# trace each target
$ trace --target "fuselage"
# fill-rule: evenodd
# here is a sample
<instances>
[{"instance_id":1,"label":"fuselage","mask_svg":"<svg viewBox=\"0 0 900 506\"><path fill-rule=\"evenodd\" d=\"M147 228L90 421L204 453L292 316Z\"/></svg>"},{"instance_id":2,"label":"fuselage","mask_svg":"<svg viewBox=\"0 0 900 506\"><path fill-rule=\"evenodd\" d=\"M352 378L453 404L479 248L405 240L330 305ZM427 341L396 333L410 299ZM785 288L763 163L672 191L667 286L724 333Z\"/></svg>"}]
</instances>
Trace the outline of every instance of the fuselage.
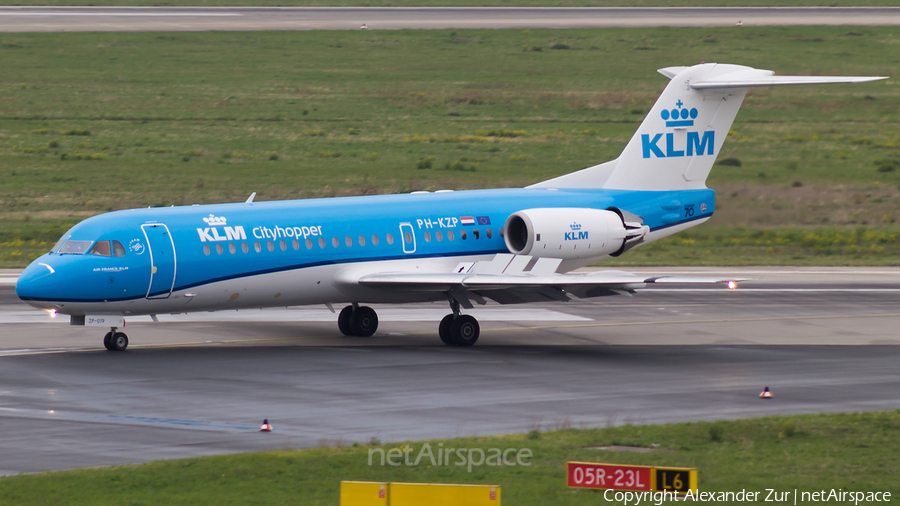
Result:
<instances>
[{"instance_id":1,"label":"fuselage","mask_svg":"<svg viewBox=\"0 0 900 506\"><path fill-rule=\"evenodd\" d=\"M714 192L708 189L669 191L581 190L536 188L463 191L121 210L89 218L70 229L51 252L39 257L23 273L15 287L19 298L34 306L67 314L108 314L133 315L349 302L403 302L432 300L434 294L385 294L353 284L351 273L361 269L382 272L450 272L460 262L471 262L507 252L502 226L512 213L528 208L569 207L604 209L615 207L642 217L651 231L644 242L653 241L707 220L714 212ZM561 273L602 259L608 255L563 262Z\"/></svg>"}]
</instances>

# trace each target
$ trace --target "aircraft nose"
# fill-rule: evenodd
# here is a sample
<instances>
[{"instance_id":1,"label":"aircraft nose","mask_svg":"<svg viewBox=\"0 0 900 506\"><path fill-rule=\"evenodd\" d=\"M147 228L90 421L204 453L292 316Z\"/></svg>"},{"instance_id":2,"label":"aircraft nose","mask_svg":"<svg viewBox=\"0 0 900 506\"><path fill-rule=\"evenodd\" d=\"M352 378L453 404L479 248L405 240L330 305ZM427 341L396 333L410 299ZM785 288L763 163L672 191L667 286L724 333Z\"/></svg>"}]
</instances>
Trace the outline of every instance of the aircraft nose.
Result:
<instances>
[{"instance_id":1,"label":"aircraft nose","mask_svg":"<svg viewBox=\"0 0 900 506\"><path fill-rule=\"evenodd\" d=\"M15 288L17 297L26 302L33 301L49 300L52 299L52 293L54 285L57 280L56 272L49 259L42 256L30 264L22 273L18 279Z\"/></svg>"}]
</instances>

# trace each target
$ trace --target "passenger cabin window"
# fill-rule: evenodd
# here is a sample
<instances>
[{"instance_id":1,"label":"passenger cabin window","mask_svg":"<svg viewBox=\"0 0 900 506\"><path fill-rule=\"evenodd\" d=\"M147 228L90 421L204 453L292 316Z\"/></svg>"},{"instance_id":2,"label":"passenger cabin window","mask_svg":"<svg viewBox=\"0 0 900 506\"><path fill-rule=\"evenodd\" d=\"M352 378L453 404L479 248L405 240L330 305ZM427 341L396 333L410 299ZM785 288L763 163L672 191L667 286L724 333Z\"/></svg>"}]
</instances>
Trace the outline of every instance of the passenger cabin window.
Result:
<instances>
[{"instance_id":1,"label":"passenger cabin window","mask_svg":"<svg viewBox=\"0 0 900 506\"><path fill-rule=\"evenodd\" d=\"M111 256L111 249L109 241L97 241L94 245L88 253L88 254L102 256Z\"/></svg>"},{"instance_id":2,"label":"passenger cabin window","mask_svg":"<svg viewBox=\"0 0 900 506\"><path fill-rule=\"evenodd\" d=\"M490 239L493 237L493 233L491 228L487 228L485 231L487 238Z\"/></svg>"},{"instance_id":3,"label":"passenger cabin window","mask_svg":"<svg viewBox=\"0 0 900 506\"><path fill-rule=\"evenodd\" d=\"M60 248L58 252L60 254L84 254L92 244L92 241L66 241Z\"/></svg>"}]
</instances>

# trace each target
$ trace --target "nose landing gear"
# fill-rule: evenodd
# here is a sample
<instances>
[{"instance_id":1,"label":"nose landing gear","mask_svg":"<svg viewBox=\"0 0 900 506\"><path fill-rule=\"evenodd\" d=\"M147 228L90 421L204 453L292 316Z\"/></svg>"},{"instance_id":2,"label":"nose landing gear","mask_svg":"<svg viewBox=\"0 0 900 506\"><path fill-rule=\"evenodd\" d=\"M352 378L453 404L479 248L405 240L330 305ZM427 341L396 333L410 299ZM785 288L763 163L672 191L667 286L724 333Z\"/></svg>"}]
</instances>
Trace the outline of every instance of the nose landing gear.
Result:
<instances>
[{"instance_id":1,"label":"nose landing gear","mask_svg":"<svg viewBox=\"0 0 900 506\"><path fill-rule=\"evenodd\" d=\"M111 331L104 336L103 343L106 349L110 351L124 351L128 345L128 338L126 334L121 332L117 332L117 327L111 327Z\"/></svg>"},{"instance_id":2,"label":"nose landing gear","mask_svg":"<svg viewBox=\"0 0 900 506\"><path fill-rule=\"evenodd\" d=\"M376 332L378 325L378 318L376 312L370 307L354 304L344 308L340 313L338 319L338 327L345 336L370 337Z\"/></svg>"}]
</instances>

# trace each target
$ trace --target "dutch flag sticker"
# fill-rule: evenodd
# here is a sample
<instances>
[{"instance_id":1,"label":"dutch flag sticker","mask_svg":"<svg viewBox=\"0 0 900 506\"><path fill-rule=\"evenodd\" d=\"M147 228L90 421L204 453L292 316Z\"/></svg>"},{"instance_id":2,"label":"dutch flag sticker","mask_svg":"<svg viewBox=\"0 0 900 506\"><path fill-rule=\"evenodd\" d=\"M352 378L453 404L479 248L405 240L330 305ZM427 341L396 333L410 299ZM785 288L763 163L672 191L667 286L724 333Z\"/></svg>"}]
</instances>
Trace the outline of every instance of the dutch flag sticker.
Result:
<instances>
[{"instance_id":1,"label":"dutch flag sticker","mask_svg":"<svg viewBox=\"0 0 900 506\"><path fill-rule=\"evenodd\" d=\"M460 221L462 225L475 225L476 221L474 217L470 216L463 216L465 217L460 217Z\"/></svg>"}]
</instances>

